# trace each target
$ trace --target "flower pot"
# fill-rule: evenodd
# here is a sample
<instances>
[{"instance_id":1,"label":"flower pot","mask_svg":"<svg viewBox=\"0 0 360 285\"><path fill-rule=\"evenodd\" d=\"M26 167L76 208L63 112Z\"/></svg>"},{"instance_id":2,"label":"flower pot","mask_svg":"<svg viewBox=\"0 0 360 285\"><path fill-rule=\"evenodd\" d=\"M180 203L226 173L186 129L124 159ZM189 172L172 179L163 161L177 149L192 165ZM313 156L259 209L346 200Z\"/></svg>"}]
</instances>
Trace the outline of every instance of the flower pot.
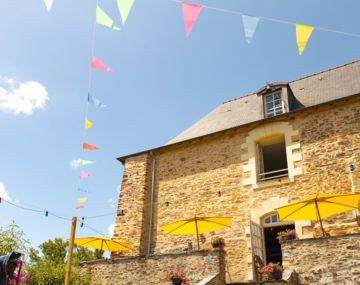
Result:
<instances>
[{"instance_id":1,"label":"flower pot","mask_svg":"<svg viewBox=\"0 0 360 285\"><path fill-rule=\"evenodd\" d=\"M221 247L221 244L219 243L212 243L212 247L215 249L216 248L217 249Z\"/></svg>"},{"instance_id":2,"label":"flower pot","mask_svg":"<svg viewBox=\"0 0 360 285\"><path fill-rule=\"evenodd\" d=\"M287 235L289 236L284 236L283 239L285 241L290 240L294 240L295 238L295 236L293 235Z\"/></svg>"},{"instance_id":3,"label":"flower pot","mask_svg":"<svg viewBox=\"0 0 360 285\"><path fill-rule=\"evenodd\" d=\"M282 271L280 270L273 270L272 274L271 272L272 278L273 279L278 280L282 279Z\"/></svg>"},{"instance_id":4,"label":"flower pot","mask_svg":"<svg viewBox=\"0 0 360 285\"><path fill-rule=\"evenodd\" d=\"M174 285L181 285L183 281L181 278L172 278L171 280L173 284Z\"/></svg>"}]
</instances>

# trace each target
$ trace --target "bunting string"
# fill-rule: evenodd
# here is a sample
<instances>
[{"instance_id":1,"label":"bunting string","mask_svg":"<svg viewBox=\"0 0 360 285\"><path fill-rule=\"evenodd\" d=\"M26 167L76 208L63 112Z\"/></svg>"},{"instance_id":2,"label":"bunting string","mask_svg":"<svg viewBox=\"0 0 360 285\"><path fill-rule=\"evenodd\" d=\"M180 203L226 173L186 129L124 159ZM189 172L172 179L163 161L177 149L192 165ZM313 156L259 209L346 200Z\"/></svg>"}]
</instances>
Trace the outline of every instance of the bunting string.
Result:
<instances>
[{"instance_id":1,"label":"bunting string","mask_svg":"<svg viewBox=\"0 0 360 285\"><path fill-rule=\"evenodd\" d=\"M297 25L297 23L289 21L273 18L269 17L259 16L249 15L242 12L217 7L205 5L202 5L203 8L230 14L242 16L247 16L273 22L290 25ZM360 34L358 34L346 32L330 29L317 26L312 26L314 29L322 31L327 32L335 33L352 37L355 37L360 38ZM183 1L177 0L167 0L167 1L179 3L183 3Z\"/></svg>"}]
</instances>

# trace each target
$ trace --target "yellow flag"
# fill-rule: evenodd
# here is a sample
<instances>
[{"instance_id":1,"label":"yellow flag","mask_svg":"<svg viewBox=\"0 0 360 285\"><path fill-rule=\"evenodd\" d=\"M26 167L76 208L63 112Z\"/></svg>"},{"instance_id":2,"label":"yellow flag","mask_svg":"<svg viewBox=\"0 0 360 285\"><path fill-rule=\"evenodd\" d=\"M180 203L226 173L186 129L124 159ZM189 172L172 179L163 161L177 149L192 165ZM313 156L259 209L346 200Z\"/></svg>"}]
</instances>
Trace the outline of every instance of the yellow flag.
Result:
<instances>
[{"instance_id":1,"label":"yellow flag","mask_svg":"<svg viewBox=\"0 0 360 285\"><path fill-rule=\"evenodd\" d=\"M296 37L299 53L301 56L303 52L311 35L314 28L315 27L303 25L297 24L296 25Z\"/></svg>"},{"instance_id":2,"label":"yellow flag","mask_svg":"<svg viewBox=\"0 0 360 285\"><path fill-rule=\"evenodd\" d=\"M82 198L76 198L76 200L77 202L82 203L86 201L88 199L84 197L80 197Z\"/></svg>"},{"instance_id":3,"label":"yellow flag","mask_svg":"<svg viewBox=\"0 0 360 285\"><path fill-rule=\"evenodd\" d=\"M85 122L85 127L86 129L91 128L93 124L92 125L92 121L91 123L90 121L86 119Z\"/></svg>"}]
</instances>

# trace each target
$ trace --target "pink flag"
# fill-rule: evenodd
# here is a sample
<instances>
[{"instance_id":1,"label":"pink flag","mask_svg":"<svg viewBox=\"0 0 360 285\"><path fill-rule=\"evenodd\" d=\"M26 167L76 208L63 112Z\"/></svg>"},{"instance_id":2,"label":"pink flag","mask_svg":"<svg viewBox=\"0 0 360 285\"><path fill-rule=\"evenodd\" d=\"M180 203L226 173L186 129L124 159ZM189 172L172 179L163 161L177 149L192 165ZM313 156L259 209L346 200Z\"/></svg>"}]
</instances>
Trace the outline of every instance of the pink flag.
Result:
<instances>
[{"instance_id":1,"label":"pink flag","mask_svg":"<svg viewBox=\"0 0 360 285\"><path fill-rule=\"evenodd\" d=\"M80 206L76 206L76 209L81 209L85 208L85 206L81 205Z\"/></svg>"},{"instance_id":2,"label":"pink flag","mask_svg":"<svg viewBox=\"0 0 360 285\"><path fill-rule=\"evenodd\" d=\"M104 64L104 63L97 59L98 58L93 57L91 61L91 67L93 68L107 72L113 71L112 70L112 69Z\"/></svg>"},{"instance_id":3,"label":"pink flag","mask_svg":"<svg viewBox=\"0 0 360 285\"><path fill-rule=\"evenodd\" d=\"M186 35L188 38L196 21L198 17L203 6L199 4L192 4L184 2L182 2L182 6L183 10L184 22L186 31Z\"/></svg>"},{"instance_id":4,"label":"pink flag","mask_svg":"<svg viewBox=\"0 0 360 285\"><path fill-rule=\"evenodd\" d=\"M80 177L79 175L80 179L84 179L87 178L91 176L91 174L87 173L82 173L81 175L80 173Z\"/></svg>"}]
</instances>

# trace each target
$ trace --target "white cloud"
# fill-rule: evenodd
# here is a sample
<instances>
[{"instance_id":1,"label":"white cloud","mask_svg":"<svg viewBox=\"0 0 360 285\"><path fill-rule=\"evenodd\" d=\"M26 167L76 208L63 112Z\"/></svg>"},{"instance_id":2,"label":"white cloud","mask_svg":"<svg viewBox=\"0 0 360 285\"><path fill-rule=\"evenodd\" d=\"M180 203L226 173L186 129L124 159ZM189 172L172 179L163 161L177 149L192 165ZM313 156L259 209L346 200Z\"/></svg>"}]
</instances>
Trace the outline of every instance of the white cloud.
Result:
<instances>
[{"instance_id":1,"label":"white cloud","mask_svg":"<svg viewBox=\"0 0 360 285\"><path fill-rule=\"evenodd\" d=\"M75 160L71 160L70 163L70 167L76 169L82 166L81 161L81 159L77 159Z\"/></svg>"},{"instance_id":2,"label":"white cloud","mask_svg":"<svg viewBox=\"0 0 360 285\"><path fill-rule=\"evenodd\" d=\"M17 115L22 113L28 115L32 114L33 110L38 109L43 109L48 99L48 94L45 87L39 83L35 81L28 81L21 83L16 83L14 79L9 78L5 77L0 77L0 85L7 85L7 88L0 86L0 111L8 112Z\"/></svg>"},{"instance_id":3,"label":"white cloud","mask_svg":"<svg viewBox=\"0 0 360 285\"><path fill-rule=\"evenodd\" d=\"M113 237L115 228L115 224L110 224L108 228L109 236L112 237Z\"/></svg>"},{"instance_id":4,"label":"white cloud","mask_svg":"<svg viewBox=\"0 0 360 285\"><path fill-rule=\"evenodd\" d=\"M8 192L6 190L3 182L0 182L0 197L6 200L11 201L11 197L10 197Z\"/></svg>"}]
</instances>

